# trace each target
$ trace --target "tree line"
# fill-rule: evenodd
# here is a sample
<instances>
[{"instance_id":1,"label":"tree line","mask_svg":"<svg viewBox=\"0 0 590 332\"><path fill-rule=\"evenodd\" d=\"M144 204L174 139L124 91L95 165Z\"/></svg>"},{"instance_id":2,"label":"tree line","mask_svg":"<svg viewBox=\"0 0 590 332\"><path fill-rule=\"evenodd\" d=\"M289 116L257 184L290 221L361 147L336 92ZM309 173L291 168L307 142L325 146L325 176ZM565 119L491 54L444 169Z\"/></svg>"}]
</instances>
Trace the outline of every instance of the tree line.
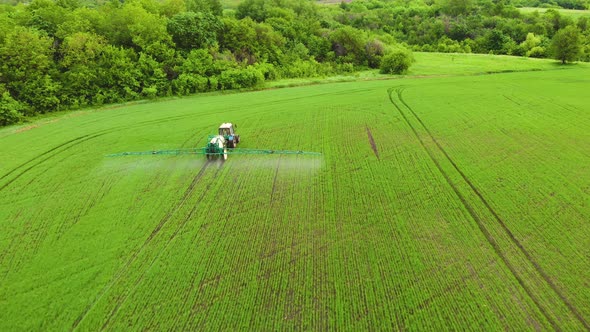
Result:
<instances>
[{"instance_id":1,"label":"tree line","mask_svg":"<svg viewBox=\"0 0 590 332\"><path fill-rule=\"evenodd\" d=\"M219 0L132 0L122 1L34 0L27 4L0 5L0 125L7 125L36 114L132 100L213 91L256 87L267 80L331 75L370 68L380 68L382 73L404 73L412 63L411 51L464 52L490 53L537 57L558 56L551 49L567 51L561 61L590 60L590 26L588 18L581 18L576 22L554 10L543 13L524 14L502 1L442 0L390 1L366 0L332 6L320 6L310 0L243 0L235 10L223 10Z\"/></svg>"}]
</instances>

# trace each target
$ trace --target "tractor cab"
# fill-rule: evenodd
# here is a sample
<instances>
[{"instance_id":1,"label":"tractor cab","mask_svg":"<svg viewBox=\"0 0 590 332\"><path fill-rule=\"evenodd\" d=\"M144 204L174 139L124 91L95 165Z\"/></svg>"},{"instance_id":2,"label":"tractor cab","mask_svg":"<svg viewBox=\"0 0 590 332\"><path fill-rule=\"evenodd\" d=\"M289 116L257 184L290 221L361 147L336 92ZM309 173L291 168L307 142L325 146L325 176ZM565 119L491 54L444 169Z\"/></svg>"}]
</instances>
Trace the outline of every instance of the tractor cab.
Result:
<instances>
[{"instance_id":1,"label":"tractor cab","mask_svg":"<svg viewBox=\"0 0 590 332\"><path fill-rule=\"evenodd\" d=\"M220 125L219 130L219 135L223 136L227 139L228 136L233 136L235 135L234 128L235 126L231 123L224 123Z\"/></svg>"},{"instance_id":2,"label":"tractor cab","mask_svg":"<svg viewBox=\"0 0 590 332\"><path fill-rule=\"evenodd\" d=\"M219 135L224 137L226 141L229 148L235 148L240 139L239 137L240 136L235 133L234 128L237 128L237 126L231 123L222 123L219 128Z\"/></svg>"}]
</instances>

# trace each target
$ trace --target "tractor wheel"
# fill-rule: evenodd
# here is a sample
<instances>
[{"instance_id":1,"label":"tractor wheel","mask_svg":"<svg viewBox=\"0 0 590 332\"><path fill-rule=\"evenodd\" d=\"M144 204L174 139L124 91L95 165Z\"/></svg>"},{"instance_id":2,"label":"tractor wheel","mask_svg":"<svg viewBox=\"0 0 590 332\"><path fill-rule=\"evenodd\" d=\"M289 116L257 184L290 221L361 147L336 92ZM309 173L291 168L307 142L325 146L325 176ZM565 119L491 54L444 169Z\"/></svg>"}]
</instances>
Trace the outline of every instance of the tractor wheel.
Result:
<instances>
[{"instance_id":1,"label":"tractor wheel","mask_svg":"<svg viewBox=\"0 0 590 332\"><path fill-rule=\"evenodd\" d=\"M237 135L235 137L235 142L236 144L240 142L240 137L241 136Z\"/></svg>"}]
</instances>

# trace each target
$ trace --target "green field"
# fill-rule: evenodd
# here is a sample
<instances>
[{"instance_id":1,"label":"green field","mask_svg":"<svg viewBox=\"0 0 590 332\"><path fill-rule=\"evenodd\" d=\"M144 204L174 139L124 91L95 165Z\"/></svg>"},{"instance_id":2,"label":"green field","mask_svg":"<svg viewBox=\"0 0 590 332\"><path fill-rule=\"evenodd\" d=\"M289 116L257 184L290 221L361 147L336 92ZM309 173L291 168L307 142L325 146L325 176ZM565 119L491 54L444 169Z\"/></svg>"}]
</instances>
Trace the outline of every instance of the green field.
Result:
<instances>
[{"instance_id":1,"label":"green field","mask_svg":"<svg viewBox=\"0 0 590 332\"><path fill-rule=\"evenodd\" d=\"M574 19L577 19L581 17L590 17L590 10L579 10L567 9L563 9L559 8L561 9L556 9L559 13L563 15L568 16ZM537 11L542 14L546 12L549 8L526 7L521 7L523 8L519 8L519 10L525 13L532 13L536 11Z\"/></svg>"},{"instance_id":2,"label":"green field","mask_svg":"<svg viewBox=\"0 0 590 332\"><path fill-rule=\"evenodd\" d=\"M517 64L498 70L479 65L448 77L453 68L432 66L430 75L421 71L419 61L411 78L336 83L229 94L204 95L80 111L0 130L0 330L328 330L581 330L590 329L590 133L589 66L575 64L564 69L467 76L470 70L478 72L532 69ZM225 121L237 122L243 148L266 148L322 152L322 156L251 155L231 156L227 162L207 162L203 156L156 156L105 158L108 153L204 146L208 134Z\"/></svg>"},{"instance_id":3,"label":"green field","mask_svg":"<svg viewBox=\"0 0 590 332\"><path fill-rule=\"evenodd\" d=\"M419 52L413 52L415 62L406 75L395 76L380 74L378 70L370 70L343 75L320 78L306 78L284 79L276 81L269 81L265 83L267 87L288 87L307 84L320 83L386 79L414 77L422 77L476 75L495 73L501 73L521 71L531 71L554 70L568 68L561 65L558 61L550 59L541 59L496 55L453 53ZM587 63L582 62L570 65L575 67L590 68Z\"/></svg>"}]
</instances>

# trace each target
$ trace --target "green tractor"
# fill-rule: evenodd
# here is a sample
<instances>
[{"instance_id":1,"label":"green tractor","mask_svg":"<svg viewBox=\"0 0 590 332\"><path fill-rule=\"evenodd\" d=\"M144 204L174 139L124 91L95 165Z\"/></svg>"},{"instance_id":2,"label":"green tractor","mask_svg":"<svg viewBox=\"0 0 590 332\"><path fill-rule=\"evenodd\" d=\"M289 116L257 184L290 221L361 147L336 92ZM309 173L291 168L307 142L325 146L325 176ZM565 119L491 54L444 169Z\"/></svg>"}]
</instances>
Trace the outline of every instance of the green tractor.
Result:
<instances>
[{"instance_id":1,"label":"green tractor","mask_svg":"<svg viewBox=\"0 0 590 332\"><path fill-rule=\"evenodd\" d=\"M314 152L298 151L266 149L252 149L236 148L240 140L240 136L235 133L236 125L231 123L222 123L219 127L218 135L209 135L206 146L199 148L173 149L169 150L159 150L132 152L123 152L106 155L109 157L123 156L158 155L183 155L187 154L194 155L206 155L207 159L211 159L222 158L223 161L227 159L229 154L259 154L310 155L320 156L322 153Z\"/></svg>"},{"instance_id":2,"label":"green tractor","mask_svg":"<svg viewBox=\"0 0 590 332\"><path fill-rule=\"evenodd\" d=\"M227 160L228 154L228 148L232 149L236 148L240 140L240 136L236 134L234 128L237 128L237 126L231 123L222 123L219 128L219 135L211 135L208 137L208 141L207 145L205 149L205 153L208 159L212 159L220 156L223 160Z\"/></svg>"}]
</instances>

